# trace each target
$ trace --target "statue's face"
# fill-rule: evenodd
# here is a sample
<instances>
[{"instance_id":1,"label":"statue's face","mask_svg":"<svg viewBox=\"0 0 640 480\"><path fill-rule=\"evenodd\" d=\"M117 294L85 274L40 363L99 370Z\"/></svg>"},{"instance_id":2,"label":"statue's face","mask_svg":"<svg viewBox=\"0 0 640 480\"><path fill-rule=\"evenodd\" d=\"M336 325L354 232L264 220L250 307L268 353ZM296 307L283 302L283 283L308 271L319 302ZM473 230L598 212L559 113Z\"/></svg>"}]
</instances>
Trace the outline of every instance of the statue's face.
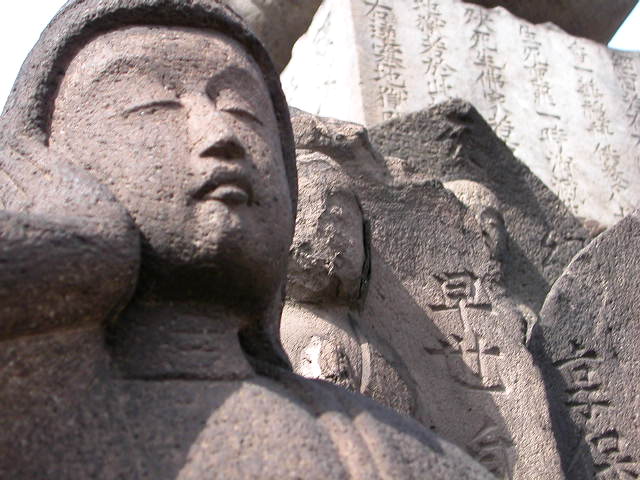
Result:
<instances>
[{"instance_id":1,"label":"statue's face","mask_svg":"<svg viewBox=\"0 0 640 480\"><path fill-rule=\"evenodd\" d=\"M238 43L226 36L185 29L158 27L131 27L100 36L82 49L69 66L55 104L50 148L67 154L107 185L132 215L146 242L146 255L155 263L185 267L190 265L240 275L250 284L256 281L277 283L283 273L292 230L292 208L283 161L277 122L268 91L259 68Z\"/></svg>"},{"instance_id":2,"label":"statue's face","mask_svg":"<svg viewBox=\"0 0 640 480\"><path fill-rule=\"evenodd\" d=\"M365 253L363 223L363 214L356 197L350 186L350 180L337 164L319 152L298 157L299 189L299 208L289 267L287 294L298 301L316 302L321 301L352 301L358 298L365 259Z\"/></svg>"}]
</instances>

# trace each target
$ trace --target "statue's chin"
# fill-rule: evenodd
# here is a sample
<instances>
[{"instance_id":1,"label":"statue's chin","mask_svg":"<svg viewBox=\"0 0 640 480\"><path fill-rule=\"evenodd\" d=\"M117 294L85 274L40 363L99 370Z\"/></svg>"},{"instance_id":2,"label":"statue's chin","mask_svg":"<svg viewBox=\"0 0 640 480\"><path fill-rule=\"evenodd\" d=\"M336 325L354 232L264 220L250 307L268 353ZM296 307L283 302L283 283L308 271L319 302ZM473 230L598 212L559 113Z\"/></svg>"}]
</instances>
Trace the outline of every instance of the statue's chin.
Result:
<instances>
[{"instance_id":1,"label":"statue's chin","mask_svg":"<svg viewBox=\"0 0 640 480\"><path fill-rule=\"evenodd\" d=\"M186 248L158 248L146 242L143 244L140 286L142 291L152 290L154 294L173 299L188 299L218 303L245 308L262 308L271 303L285 274L286 256L278 255L274 252L270 255L261 249L254 249L240 243L220 244L201 246L191 244Z\"/></svg>"}]
</instances>

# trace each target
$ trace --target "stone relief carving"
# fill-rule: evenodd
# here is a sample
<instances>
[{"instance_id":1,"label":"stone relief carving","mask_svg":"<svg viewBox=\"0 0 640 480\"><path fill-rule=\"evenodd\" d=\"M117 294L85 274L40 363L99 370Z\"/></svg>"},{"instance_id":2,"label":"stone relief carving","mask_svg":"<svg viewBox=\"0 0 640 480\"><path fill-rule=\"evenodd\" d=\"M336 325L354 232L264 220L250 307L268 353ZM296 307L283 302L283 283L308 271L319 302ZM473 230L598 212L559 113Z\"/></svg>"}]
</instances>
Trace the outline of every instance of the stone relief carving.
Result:
<instances>
[{"instance_id":1,"label":"stone relief carving","mask_svg":"<svg viewBox=\"0 0 640 480\"><path fill-rule=\"evenodd\" d=\"M455 100L440 104L426 110L403 116L370 129L371 141L382 154L397 157L394 177L408 183L417 183L434 178L454 186L454 193L471 208L484 225L483 230L495 231L495 235L484 232L484 239L500 243L498 252L500 267L499 272L512 300L535 312L539 310L551 286L571 259L589 239L589 235L581 223L554 193L497 138L487 123L472 106L465 102ZM478 217L484 211L484 219Z\"/></svg>"},{"instance_id":2,"label":"stone relief carving","mask_svg":"<svg viewBox=\"0 0 640 480\"><path fill-rule=\"evenodd\" d=\"M376 75L368 90L373 113L389 120L371 129L289 108L267 51L228 5L238 8L252 26L286 3L206 0L70 0L50 24L25 63L0 122L0 431L0 478L404 478L599 479L639 477L636 323L635 318L637 213L606 231L596 219L584 224L573 216L577 162L565 149L568 138L539 28L521 24L516 39L539 124L540 153L550 163L553 193L499 141L518 147L506 91L510 80L495 30L501 17L468 5L460 12L477 94L491 104L487 124L471 105L455 100L410 115L397 115L414 101L411 49L420 44L426 96L447 96L460 67L447 60L448 6L438 0L353 1L367 21L358 26L371 43L371 56L357 66ZM613 130L615 121L584 42L567 43L579 106L576 117L595 142L591 154L617 205L632 188ZM636 137L635 57L614 51L611 64L628 108L619 119ZM351 2L327 3L336 6L317 38L330 51L330 34ZM407 21L420 33L414 47L406 47ZM265 43L273 49L286 28Z\"/></svg>"},{"instance_id":3,"label":"stone relief carving","mask_svg":"<svg viewBox=\"0 0 640 480\"><path fill-rule=\"evenodd\" d=\"M333 162L346 174L339 184L348 186L360 199L363 214L371 223L371 273L366 296L362 301L358 323L392 346L415 385L416 408L413 415L425 425L464 448L499 478L556 478L561 475L559 459L550 430L551 421L546 405L542 379L524 345L534 323L535 314L512 300L501 283L504 276L501 270L509 255L508 227L501 213L502 205L494 192L477 182L464 180L447 183L463 203L436 181L428 181L411 174L407 162L400 158L384 157L373 148L364 129L353 124L314 116L297 111L293 119L294 135L299 148L331 152ZM538 438L545 437L546 454L527 449L528 436L535 431ZM336 180L316 167L315 181L330 192ZM521 417L512 410L515 403L528 412L535 411L536 420L525 425ZM311 158L320 163L319 153L305 154L299 149L299 163L306 163ZM337 365L347 365L334 350L327 348L325 358L334 358ZM308 237L325 246L331 236L308 233ZM314 200L308 210L327 211L322 201ZM340 148L331 149L327 144L334 138L341 138ZM308 324L301 319L297 328L304 334ZM521 374L529 380L526 388L517 381ZM330 265L336 254L327 256L321 265ZM321 351L315 338L308 350ZM306 205L301 199L301 219ZM337 251L348 253L348 244ZM464 428L456 427L461 418Z\"/></svg>"},{"instance_id":4,"label":"stone relief carving","mask_svg":"<svg viewBox=\"0 0 640 480\"><path fill-rule=\"evenodd\" d=\"M277 337L287 260L294 224L297 188L294 149L288 112L275 70L262 46L227 7L214 0L81 0L68 2L45 31L24 65L1 120L2 170L10 182L1 186L4 209L0 214L0 302L2 342L1 356L0 476L10 478L360 478L490 478L486 471L454 446L440 440L417 423L330 384L302 379L289 371Z\"/></svg>"},{"instance_id":5,"label":"stone relief carving","mask_svg":"<svg viewBox=\"0 0 640 480\"><path fill-rule=\"evenodd\" d=\"M306 377L323 379L370 396L378 401L403 413L412 414L415 403L413 391L393 364L399 364L398 356L366 327L366 323L360 317L370 273L370 243L368 225L364 218L360 202L350 186L349 179L338 164L323 154L299 151L298 160L299 186L299 208L289 267L287 292L288 298L283 312L281 331L282 344L290 357L295 371ZM320 148L324 148L324 137L318 137ZM339 151L340 137L334 150ZM387 352L386 357L379 349Z\"/></svg>"}]
</instances>

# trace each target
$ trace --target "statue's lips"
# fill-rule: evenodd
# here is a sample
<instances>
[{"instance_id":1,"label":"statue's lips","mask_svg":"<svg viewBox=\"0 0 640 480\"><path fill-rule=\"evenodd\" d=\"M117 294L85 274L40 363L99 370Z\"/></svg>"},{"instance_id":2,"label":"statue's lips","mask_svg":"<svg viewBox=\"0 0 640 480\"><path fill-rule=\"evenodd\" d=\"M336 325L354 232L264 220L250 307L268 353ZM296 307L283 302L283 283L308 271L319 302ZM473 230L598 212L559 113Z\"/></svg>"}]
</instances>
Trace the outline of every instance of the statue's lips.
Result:
<instances>
[{"instance_id":1,"label":"statue's lips","mask_svg":"<svg viewBox=\"0 0 640 480\"><path fill-rule=\"evenodd\" d=\"M197 189L191 196L197 201L208 201L212 200L224 202L224 203L234 205L244 204L249 205L252 203L253 193L251 185L246 176L236 172L222 172L209 179Z\"/></svg>"}]
</instances>

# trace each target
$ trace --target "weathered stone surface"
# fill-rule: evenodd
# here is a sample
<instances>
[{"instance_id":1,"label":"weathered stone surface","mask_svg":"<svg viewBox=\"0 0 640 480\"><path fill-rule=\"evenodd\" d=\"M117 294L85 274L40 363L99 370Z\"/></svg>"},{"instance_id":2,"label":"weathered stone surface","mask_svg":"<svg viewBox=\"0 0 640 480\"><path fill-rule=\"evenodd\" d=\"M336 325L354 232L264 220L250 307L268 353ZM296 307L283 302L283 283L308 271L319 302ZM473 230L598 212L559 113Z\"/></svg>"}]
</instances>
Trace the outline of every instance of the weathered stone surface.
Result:
<instances>
[{"instance_id":1,"label":"weathered stone surface","mask_svg":"<svg viewBox=\"0 0 640 480\"><path fill-rule=\"evenodd\" d=\"M364 306L362 316L370 321L376 334L394 347L416 383L418 400L416 417L426 426L462 447L500 478L558 478L559 467L555 444L549 432L550 421L540 376L523 344L523 318L514 306L500 295L500 289L491 280L492 265L478 227L471 216L466 216L464 208L439 185L426 183L373 190L367 195L361 192L365 211L372 220L372 274L369 297Z\"/></svg>"},{"instance_id":2,"label":"weathered stone surface","mask_svg":"<svg viewBox=\"0 0 640 480\"><path fill-rule=\"evenodd\" d=\"M416 422L340 388L291 374L277 338L290 242L293 234L297 186L293 139L288 112L276 72L264 48L225 5L215 0L79 0L69 2L47 28L25 63L0 122L1 142L7 153L0 158L3 175L0 218L0 299L2 346L0 350L0 478L110 479L123 478L183 479L222 478L490 478L487 472L457 448L435 437Z\"/></svg>"},{"instance_id":3,"label":"weathered stone surface","mask_svg":"<svg viewBox=\"0 0 640 480\"><path fill-rule=\"evenodd\" d=\"M430 179L438 179L446 183L466 205L484 209L476 212L478 217L485 217L489 224L492 212L482 213L488 208L501 217L504 224L496 226L503 232L496 232L501 244L495 253L502 265L503 280L511 298L538 312L551 286L576 253L585 245L588 235L580 223L549 188L541 182L529 168L517 159L472 106L462 101L449 101L423 111L401 116L372 128L370 132L371 141L382 154L398 158L393 176L406 182L417 183Z\"/></svg>"},{"instance_id":4,"label":"weathered stone surface","mask_svg":"<svg viewBox=\"0 0 640 480\"><path fill-rule=\"evenodd\" d=\"M457 0L378 0L325 0L308 31L296 44L292 60L281 77L290 105L317 114L372 126L400 114L418 111L451 98L463 98L471 102L520 159L577 215L610 226L632 210L640 199L640 190L634 187L638 177L640 130L640 54L615 51L587 40L574 37L547 25L536 26L515 17L503 9L489 10Z\"/></svg>"},{"instance_id":5,"label":"weathered stone surface","mask_svg":"<svg viewBox=\"0 0 640 480\"><path fill-rule=\"evenodd\" d=\"M548 391L558 442L562 450L563 464L568 479L607 478L640 478L640 394L638 378L640 369L638 294L640 290L640 216L635 212L601 235L579 253L553 287L541 311L541 321L534 332L532 345L541 365Z\"/></svg>"},{"instance_id":6,"label":"weathered stone surface","mask_svg":"<svg viewBox=\"0 0 640 480\"><path fill-rule=\"evenodd\" d=\"M526 0L465 0L465 1L491 8L500 6L505 8L515 15L534 23L552 22L562 28L571 35L585 37L605 44L609 42L624 20L638 2L638 0L612 0L604 2L594 2L590 0L572 0L560 2L556 0L538 0L534 2Z\"/></svg>"},{"instance_id":7,"label":"weathered stone surface","mask_svg":"<svg viewBox=\"0 0 640 480\"><path fill-rule=\"evenodd\" d=\"M299 113L292 118L297 145L309 150L316 149L313 138L318 140L317 149L331 156L351 179L351 187L360 198L365 218L371 222L371 274L367 296L363 300L357 323L390 345L415 384L416 408L414 415L426 426L462 447L501 478L561 478L560 463L552 433L542 378L524 344L527 333L526 313L506 296L500 281L500 263L495 255L500 244L499 228L492 232L487 224L484 234L472 208L467 208L438 181L402 175L402 160L383 157L373 149L363 128L356 125ZM334 148L330 147L330 139L336 139Z\"/></svg>"},{"instance_id":8,"label":"weathered stone surface","mask_svg":"<svg viewBox=\"0 0 640 480\"><path fill-rule=\"evenodd\" d=\"M298 156L299 192L298 213L288 272L287 300L283 313L280 332L283 345L296 372L308 378L319 378L365 394L402 413L411 414L415 411L415 396L413 382L396 354L389 345L377 338L360 318L360 312L365 301L370 274L371 251L369 230L358 199L351 187L351 181L338 164L322 153L300 151ZM347 127L339 130L325 129L326 134L338 132L348 138ZM317 145L328 147L329 143L317 136ZM357 125L356 131L364 133L363 129ZM305 140L299 135L299 146ZM336 150L341 142L335 141Z\"/></svg>"},{"instance_id":9,"label":"weathered stone surface","mask_svg":"<svg viewBox=\"0 0 640 480\"><path fill-rule=\"evenodd\" d=\"M278 71L282 71L290 60L293 46L300 36L306 32L322 0L226 0L227 4L240 14L248 25L263 43L271 56Z\"/></svg>"},{"instance_id":10,"label":"weathered stone surface","mask_svg":"<svg viewBox=\"0 0 640 480\"><path fill-rule=\"evenodd\" d=\"M363 294L368 254L365 244L365 226L359 201L350 187L349 180L338 165L327 156L317 155L297 155L298 176L299 205L288 275L287 295L300 301L317 303L329 298L340 304L355 304Z\"/></svg>"}]
</instances>

